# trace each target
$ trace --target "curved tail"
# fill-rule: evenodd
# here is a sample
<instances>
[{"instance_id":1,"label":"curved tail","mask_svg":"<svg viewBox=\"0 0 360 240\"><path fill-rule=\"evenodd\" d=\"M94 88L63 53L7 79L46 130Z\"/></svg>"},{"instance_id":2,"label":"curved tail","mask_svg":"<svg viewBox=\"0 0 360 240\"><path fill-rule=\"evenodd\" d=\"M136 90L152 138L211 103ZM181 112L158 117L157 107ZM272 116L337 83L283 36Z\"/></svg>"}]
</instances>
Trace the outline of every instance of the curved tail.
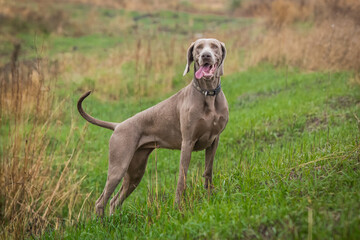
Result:
<instances>
[{"instance_id":1,"label":"curved tail","mask_svg":"<svg viewBox=\"0 0 360 240\"><path fill-rule=\"evenodd\" d=\"M96 119L85 112L82 107L82 103L84 99L90 95L91 91L88 91L88 92L82 95L78 101L77 106L79 112L82 117L89 122L95 125L106 128L112 130L114 130L117 124L117 123L108 122Z\"/></svg>"}]
</instances>

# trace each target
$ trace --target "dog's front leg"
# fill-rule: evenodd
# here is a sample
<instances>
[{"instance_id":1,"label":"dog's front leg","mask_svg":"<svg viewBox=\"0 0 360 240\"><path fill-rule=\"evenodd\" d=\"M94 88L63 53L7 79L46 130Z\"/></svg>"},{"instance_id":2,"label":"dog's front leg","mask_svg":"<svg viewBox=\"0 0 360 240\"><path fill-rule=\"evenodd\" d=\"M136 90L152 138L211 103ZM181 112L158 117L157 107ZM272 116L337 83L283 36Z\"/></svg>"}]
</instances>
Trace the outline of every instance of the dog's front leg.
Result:
<instances>
[{"instance_id":1,"label":"dog's front leg","mask_svg":"<svg viewBox=\"0 0 360 240\"><path fill-rule=\"evenodd\" d=\"M214 141L210 147L206 148L205 153L205 171L203 175L204 179L205 177L205 182L204 186L206 189L211 188L209 189L213 188L212 181L212 173L214 157L218 146L219 138L218 136Z\"/></svg>"},{"instance_id":2,"label":"dog's front leg","mask_svg":"<svg viewBox=\"0 0 360 240\"><path fill-rule=\"evenodd\" d=\"M179 171L179 175L176 193L176 198L175 200L178 205L180 205L183 194L186 187L186 177L191 158L191 153L193 149L194 145L194 141L184 140L182 142L181 151L181 155Z\"/></svg>"}]
</instances>

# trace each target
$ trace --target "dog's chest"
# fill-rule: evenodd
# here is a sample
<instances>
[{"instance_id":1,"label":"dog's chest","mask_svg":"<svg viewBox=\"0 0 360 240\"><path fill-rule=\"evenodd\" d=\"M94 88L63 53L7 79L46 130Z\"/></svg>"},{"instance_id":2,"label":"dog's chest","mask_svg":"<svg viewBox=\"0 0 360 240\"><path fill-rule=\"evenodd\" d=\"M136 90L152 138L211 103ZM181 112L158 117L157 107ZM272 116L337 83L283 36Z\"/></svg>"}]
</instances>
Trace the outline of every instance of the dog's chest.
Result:
<instances>
[{"instance_id":1,"label":"dog's chest","mask_svg":"<svg viewBox=\"0 0 360 240\"><path fill-rule=\"evenodd\" d=\"M213 112L209 112L202 117L200 123L200 128L205 128L203 129L205 132L209 132L213 134L217 135L224 129L226 122L226 116L222 114L218 114L217 112L211 111Z\"/></svg>"},{"instance_id":2,"label":"dog's chest","mask_svg":"<svg viewBox=\"0 0 360 240\"><path fill-rule=\"evenodd\" d=\"M224 129L228 120L228 112L226 107L222 109L206 109L202 115L202 117L198 119L196 126L196 135L197 141L195 145L195 150L199 150L204 149L210 146L214 140Z\"/></svg>"}]
</instances>

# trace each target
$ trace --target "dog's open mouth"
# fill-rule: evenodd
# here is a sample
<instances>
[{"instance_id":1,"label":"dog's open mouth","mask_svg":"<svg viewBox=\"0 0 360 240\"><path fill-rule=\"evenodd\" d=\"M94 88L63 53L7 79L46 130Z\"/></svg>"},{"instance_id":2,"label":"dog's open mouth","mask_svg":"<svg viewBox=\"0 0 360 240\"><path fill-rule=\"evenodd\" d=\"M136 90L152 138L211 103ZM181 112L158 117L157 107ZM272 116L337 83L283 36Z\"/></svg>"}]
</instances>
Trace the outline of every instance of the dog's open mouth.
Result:
<instances>
[{"instance_id":1,"label":"dog's open mouth","mask_svg":"<svg viewBox=\"0 0 360 240\"><path fill-rule=\"evenodd\" d=\"M213 76L215 71L217 67L217 64L211 65L207 63L203 64L205 65L200 66L200 68L196 71L195 76L197 79L201 79L202 77L209 78Z\"/></svg>"}]
</instances>

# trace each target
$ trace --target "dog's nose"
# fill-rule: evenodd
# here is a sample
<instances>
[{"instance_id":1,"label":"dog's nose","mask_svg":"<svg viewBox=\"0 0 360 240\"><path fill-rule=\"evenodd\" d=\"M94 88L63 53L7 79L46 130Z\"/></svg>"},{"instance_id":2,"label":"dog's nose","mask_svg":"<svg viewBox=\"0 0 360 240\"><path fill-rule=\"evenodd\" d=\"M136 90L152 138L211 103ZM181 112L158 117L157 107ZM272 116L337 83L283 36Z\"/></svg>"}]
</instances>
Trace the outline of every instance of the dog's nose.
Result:
<instances>
[{"instance_id":1,"label":"dog's nose","mask_svg":"<svg viewBox=\"0 0 360 240\"><path fill-rule=\"evenodd\" d=\"M210 59L211 57L211 53L209 52L204 52L204 54L203 52L201 56L202 58L203 59Z\"/></svg>"}]
</instances>

